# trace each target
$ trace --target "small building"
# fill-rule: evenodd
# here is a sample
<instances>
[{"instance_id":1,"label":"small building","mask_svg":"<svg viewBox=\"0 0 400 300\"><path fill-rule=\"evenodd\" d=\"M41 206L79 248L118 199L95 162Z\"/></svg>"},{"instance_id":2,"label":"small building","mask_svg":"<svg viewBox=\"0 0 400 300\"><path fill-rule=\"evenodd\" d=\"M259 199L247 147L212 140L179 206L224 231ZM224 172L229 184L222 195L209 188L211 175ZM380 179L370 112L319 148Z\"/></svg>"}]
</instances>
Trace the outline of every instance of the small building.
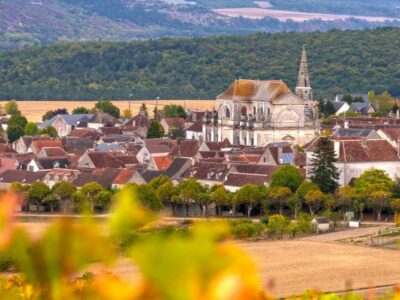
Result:
<instances>
[{"instance_id":1,"label":"small building","mask_svg":"<svg viewBox=\"0 0 400 300\"><path fill-rule=\"evenodd\" d=\"M325 217L315 217L311 222L312 231L316 232L317 233L323 233L329 231L330 227L330 220Z\"/></svg>"}]
</instances>

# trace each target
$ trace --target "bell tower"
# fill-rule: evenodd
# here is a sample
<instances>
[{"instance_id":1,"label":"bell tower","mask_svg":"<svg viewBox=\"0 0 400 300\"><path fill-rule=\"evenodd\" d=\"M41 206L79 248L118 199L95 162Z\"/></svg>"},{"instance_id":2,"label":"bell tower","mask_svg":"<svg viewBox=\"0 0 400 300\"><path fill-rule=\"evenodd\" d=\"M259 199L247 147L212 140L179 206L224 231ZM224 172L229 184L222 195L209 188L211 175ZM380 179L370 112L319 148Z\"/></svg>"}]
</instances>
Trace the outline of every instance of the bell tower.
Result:
<instances>
[{"instance_id":1,"label":"bell tower","mask_svg":"<svg viewBox=\"0 0 400 300\"><path fill-rule=\"evenodd\" d=\"M297 85L295 91L297 96L298 96L304 100L313 100L313 94L310 80L308 70L307 54L305 45L303 45L303 47L298 78Z\"/></svg>"}]
</instances>

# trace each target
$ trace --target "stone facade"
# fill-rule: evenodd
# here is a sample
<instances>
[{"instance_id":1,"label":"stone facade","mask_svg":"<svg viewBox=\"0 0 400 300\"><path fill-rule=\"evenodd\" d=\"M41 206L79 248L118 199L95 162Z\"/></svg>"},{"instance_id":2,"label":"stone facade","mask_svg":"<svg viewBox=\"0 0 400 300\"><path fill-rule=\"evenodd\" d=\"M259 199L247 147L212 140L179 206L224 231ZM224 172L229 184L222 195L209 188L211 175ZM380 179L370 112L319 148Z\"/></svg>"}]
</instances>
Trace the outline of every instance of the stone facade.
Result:
<instances>
[{"instance_id":1,"label":"stone facade","mask_svg":"<svg viewBox=\"0 0 400 300\"><path fill-rule=\"evenodd\" d=\"M203 136L206 141L223 141L226 137L233 145L263 146L275 142L287 142L293 145L303 145L319 134L319 120L317 103L311 100L312 90L309 84L309 79L304 50L299 76L304 84L296 89L299 94L304 95L304 99L291 92L287 85L282 81L273 81L247 80L241 79L236 81L223 93L216 98L218 110L205 115L203 119Z\"/></svg>"}]
</instances>

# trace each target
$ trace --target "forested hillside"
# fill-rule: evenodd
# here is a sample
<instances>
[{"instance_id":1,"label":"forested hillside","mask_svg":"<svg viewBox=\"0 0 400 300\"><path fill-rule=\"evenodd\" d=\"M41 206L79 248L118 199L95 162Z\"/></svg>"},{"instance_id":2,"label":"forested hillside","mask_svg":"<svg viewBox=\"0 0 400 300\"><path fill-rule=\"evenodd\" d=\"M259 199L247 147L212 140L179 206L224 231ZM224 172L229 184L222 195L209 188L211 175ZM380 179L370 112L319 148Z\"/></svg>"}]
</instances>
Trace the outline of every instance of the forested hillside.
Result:
<instances>
[{"instance_id":1,"label":"forested hillside","mask_svg":"<svg viewBox=\"0 0 400 300\"><path fill-rule=\"evenodd\" d=\"M357 31L332 31L325 33L283 33L187 39L163 39L152 41L121 43L84 43L32 48L16 51L0 52L0 99L75 99L79 100L94 99L126 99L131 92L138 99L153 99L157 97L175 99L212 99L226 88L236 78L265 79L282 79L294 88L297 75L302 43L307 44L311 79L317 97L331 96L336 93L363 92L373 89L379 93L387 89L394 96L400 95L400 29L385 28L384 29Z\"/></svg>"}]
</instances>

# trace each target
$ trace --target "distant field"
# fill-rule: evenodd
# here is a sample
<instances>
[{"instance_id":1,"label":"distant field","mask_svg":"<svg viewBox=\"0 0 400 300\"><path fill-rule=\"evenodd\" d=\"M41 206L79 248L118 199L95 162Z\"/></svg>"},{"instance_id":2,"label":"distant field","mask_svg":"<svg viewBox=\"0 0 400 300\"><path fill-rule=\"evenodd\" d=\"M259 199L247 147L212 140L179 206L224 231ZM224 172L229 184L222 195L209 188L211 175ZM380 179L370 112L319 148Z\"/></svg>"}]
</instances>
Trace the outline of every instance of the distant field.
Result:
<instances>
[{"instance_id":1,"label":"distant field","mask_svg":"<svg viewBox=\"0 0 400 300\"><path fill-rule=\"evenodd\" d=\"M283 21L292 20L296 22L303 22L311 20L318 19L324 21L338 21L353 18L370 22L376 22L380 23L382 22L398 20L394 18L378 17L365 16L345 15L328 14L318 13L313 13L299 12L280 10L275 10L263 8L255 8L246 7L242 8L231 8L215 9L214 12L230 17L242 17L250 19L262 19L268 17L277 19Z\"/></svg>"},{"instance_id":2,"label":"distant field","mask_svg":"<svg viewBox=\"0 0 400 300\"><path fill-rule=\"evenodd\" d=\"M70 113L74 108L83 106L87 108L93 108L96 102L94 101L18 101L19 108L24 116L26 116L29 121L38 122L42 121L42 117L46 111L53 110L60 108L67 108ZM215 105L216 105L214 100L190 100L186 101L182 100L159 100L158 104L161 108L167 104L178 104L184 106L188 109L208 110L212 110ZM155 100L146 101L131 101L131 109L134 114L138 113L142 103L145 103L151 116L155 106ZM120 108L121 112L129 107L129 101L113 101L114 104Z\"/></svg>"}]
</instances>

